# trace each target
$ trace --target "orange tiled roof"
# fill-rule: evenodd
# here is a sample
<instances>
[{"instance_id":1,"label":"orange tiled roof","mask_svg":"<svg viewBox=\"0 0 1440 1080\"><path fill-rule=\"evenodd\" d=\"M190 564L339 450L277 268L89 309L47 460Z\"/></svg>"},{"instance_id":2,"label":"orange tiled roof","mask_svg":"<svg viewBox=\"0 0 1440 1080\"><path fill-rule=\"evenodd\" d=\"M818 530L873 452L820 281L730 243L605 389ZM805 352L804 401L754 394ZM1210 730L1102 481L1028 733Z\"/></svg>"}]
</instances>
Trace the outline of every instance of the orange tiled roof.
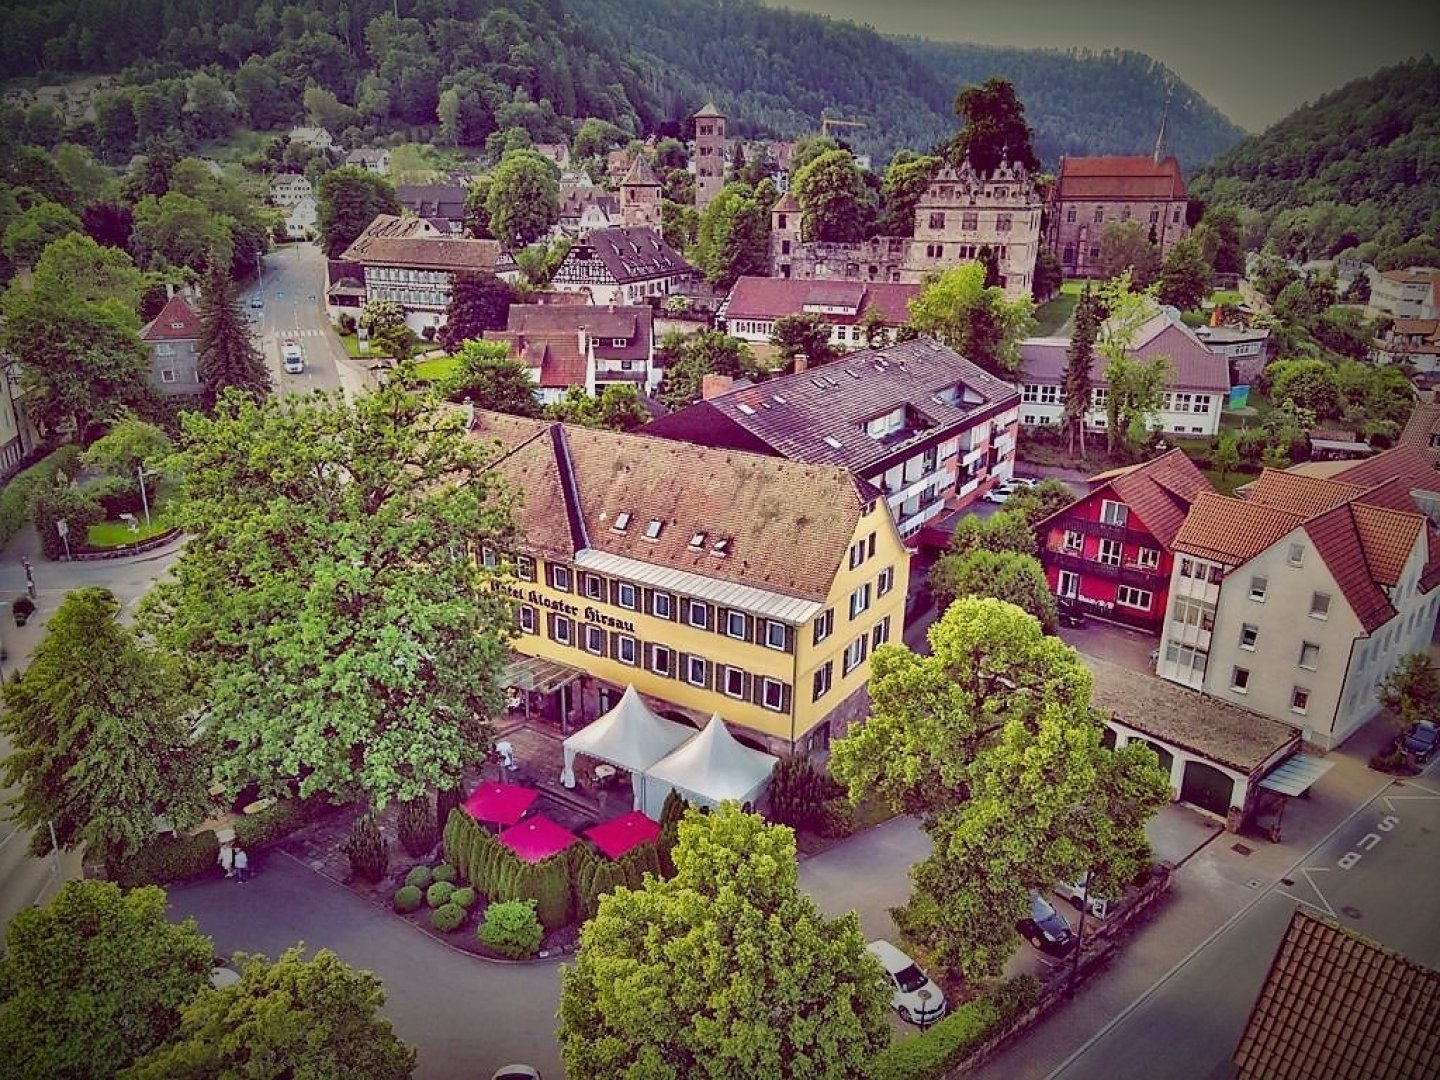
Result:
<instances>
[{"instance_id":1,"label":"orange tiled roof","mask_svg":"<svg viewBox=\"0 0 1440 1080\"><path fill-rule=\"evenodd\" d=\"M1308 516L1333 508L1365 490L1363 486L1271 469L1264 469L1259 479L1249 486L1247 501Z\"/></svg>"},{"instance_id":2,"label":"orange tiled roof","mask_svg":"<svg viewBox=\"0 0 1440 1080\"><path fill-rule=\"evenodd\" d=\"M1417 451L1433 466L1440 466L1440 402L1416 404L1399 438L1399 446Z\"/></svg>"},{"instance_id":3,"label":"orange tiled roof","mask_svg":"<svg viewBox=\"0 0 1440 1080\"><path fill-rule=\"evenodd\" d=\"M1206 493L1198 496L1176 537L1174 550L1234 565L1248 561L1303 524L1304 516L1294 512L1215 494Z\"/></svg>"},{"instance_id":4,"label":"orange tiled roof","mask_svg":"<svg viewBox=\"0 0 1440 1080\"><path fill-rule=\"evenodd\" d=\"M1333 921L1297 906L1275 956L1233 1057L1241 1080L1326 1077L1416 1077L1440 1075L1440 973L1384 948Z\"/></svg>"},{"instance_id":5,"label":"orange tiled roof","mask_svg":"<svg viewBox=\"0 0 1440 1080\"><path fill-rule=\"evenodd\" d=\"M1350 507L1371 574L1382 584L1389 586L1397 584L1405 565L1424 524L1424 519L1413 513L1399 512L1358 502Z\"/></svg>"},{"instance_id":6,"label":"orange tiled roof","mask_svg":"<svg viewBox=\"0 0 1440 1080\"><path fill-rule=\"evenodd\" d=\"M546 389L565 389L572 386L585 386L587 379L587 356L580 343L580 331L555 331L538 332L485 331L484 340L506 343L511 355L539 371L537 386Z\"/></svg>"},{"instance_id":7,"label":"orange tiled roof","mask_svg":"<svg viewBox=\"0 0 1440 1080\"><path fill-rule=\"evenodd\" d=\"M190 304L179 294L169 299L158 315L140 331L140 339L145 342L198 340L200 333L200 319Z\"/></svg>"},{"instance_id":8,"label":"orange tiled roof","mask_svg":"<svg viewBox=\"0 0 1440 1080\"><path fill-rule=\"evenodd\" d=\"M1166 548L1172 547L1191 506L1200 495L1214 492L1213 487L1184 451L1176 448L1148 462L1107 471L1090 478L1091 492L1083 498L1089 499L1105 486L1127 506ZM1051 517L1071 512L1069 506Z\"/></svg>"}]
</instances>

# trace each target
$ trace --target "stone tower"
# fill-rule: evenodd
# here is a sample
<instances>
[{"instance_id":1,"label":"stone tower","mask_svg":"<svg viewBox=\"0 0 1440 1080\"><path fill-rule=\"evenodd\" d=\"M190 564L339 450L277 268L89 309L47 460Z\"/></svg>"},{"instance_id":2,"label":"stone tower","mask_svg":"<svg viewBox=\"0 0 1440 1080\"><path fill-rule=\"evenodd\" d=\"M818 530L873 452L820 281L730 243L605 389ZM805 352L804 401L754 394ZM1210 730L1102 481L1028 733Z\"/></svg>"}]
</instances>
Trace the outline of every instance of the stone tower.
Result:
<instances>
[{"instance_id":1,"label":"stone tower","mask_svg":"<svg viewBox=\"0 0 1440 1080\"><path fill-rule=\"evenodd\" d=\"M794 257L798 250L801 238L802 208L793 195L787 192L778 199L771 209L771 228L770 273L772 277L791 278Z\"/></svg>"},{"instance_id":2,"label":"stone tower","mask_svg":"<svg viewBox=\"0 0 1440 1080\"><path fill-rule=\"evenodd\" d=\"M712 102L706 105L694 115L695 127L696 180L695 189L696 209L702 213L724 186L726 137L725 132L725 117Z\"/></svg>"},{"instance_id":3,"label":"stone tower","mask_svg":"<svg viewBox=\"0 0 1440 1080\"><path fill-rule=\"evenodd\" d=\"M661 185L642 154L638 155L620 185L621 223L624 227L644 226L659 230L661 226Z\"/></svg>"}]
</instances>

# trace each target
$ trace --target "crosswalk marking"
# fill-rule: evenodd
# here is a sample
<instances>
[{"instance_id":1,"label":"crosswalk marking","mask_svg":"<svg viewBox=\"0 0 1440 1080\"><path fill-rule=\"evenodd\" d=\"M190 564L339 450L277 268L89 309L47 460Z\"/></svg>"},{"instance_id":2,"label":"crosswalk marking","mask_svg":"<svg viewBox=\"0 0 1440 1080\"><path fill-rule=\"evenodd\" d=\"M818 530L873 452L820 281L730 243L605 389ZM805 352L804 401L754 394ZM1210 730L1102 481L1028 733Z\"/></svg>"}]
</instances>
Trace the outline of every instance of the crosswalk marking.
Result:
<instances>
[{"instance_id":1,"label":"crosswalk marking","mask_svg":"<svg viewBox=\"0 0 1440 1080\"><path fill-rule=\"evenodd\" d=\"M321 337L324 336L324 331L319 329L309 328L307 329L286 330L276 331L275 336L282 338Z\"/></svg>"}]
</instances>

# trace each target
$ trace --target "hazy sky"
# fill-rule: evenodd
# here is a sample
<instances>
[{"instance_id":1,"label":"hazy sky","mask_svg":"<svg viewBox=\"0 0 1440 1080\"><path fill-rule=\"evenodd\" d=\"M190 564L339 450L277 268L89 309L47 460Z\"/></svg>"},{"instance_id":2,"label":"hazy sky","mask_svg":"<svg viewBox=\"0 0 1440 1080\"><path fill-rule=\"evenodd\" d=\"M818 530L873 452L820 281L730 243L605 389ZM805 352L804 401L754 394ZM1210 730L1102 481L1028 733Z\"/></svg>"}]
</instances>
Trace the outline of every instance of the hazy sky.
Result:
<instances>
[{"instance_id":1,"label":"hazy sky","mask_svg":"<svg viewBox=\"0 0 1440 1080\"><path fill-rule=\"evenodd\" d=\"M1166 64L1206 99L1246 130L1259 131L1301 104L1382 67L1413 56L1440 53L1440 4L1432 0L1055 0L763 0L770 5L821 13L874 26L882 32L995 45L1060 48L1126 48L1144 52Z\"/></svg>"}]
</instances>

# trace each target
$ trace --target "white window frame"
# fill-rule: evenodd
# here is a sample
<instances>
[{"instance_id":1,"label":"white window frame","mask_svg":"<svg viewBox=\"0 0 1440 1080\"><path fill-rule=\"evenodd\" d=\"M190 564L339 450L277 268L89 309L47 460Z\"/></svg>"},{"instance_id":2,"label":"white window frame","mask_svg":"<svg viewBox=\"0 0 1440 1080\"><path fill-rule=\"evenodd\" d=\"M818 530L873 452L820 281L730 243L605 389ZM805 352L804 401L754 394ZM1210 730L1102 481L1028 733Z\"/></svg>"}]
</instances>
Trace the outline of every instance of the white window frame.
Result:
<instances>
[{"instance_id":1,"label":"white window frame","mask_svg":"<svg viewBox=\"0 0 1440 1080\"><path fill-rule=\"evenodd\" d=\"M761 684L761 706L770 711L782 712L784 703L784 685L778 680L768 677L762 677ZM770 700L773 687L774 703Z\"/></svg>"},{"instance_id":2,"label":"white window frame","mask_svg":"<svg viewBox=\"0 0 1440 1080\"><path fill-rule=\"evenodd\" d=\"M817 645L821 643L834 633L834 608L828 608L823 612L815 617L814 624L813 643Z\"/></svg>"},{"instance_id":3,"label":"white window frame","mask_svg":"<svg viewBox=\"0 0 1440 1080\"><path fill-rule=\"evenodd\" d=\"M748 617L745 613L728 608L726 615L725 636L737 640L744 640L748 639L749 625ZM740 632L735 633L735 621L738 617Z\"/></svg>"},{"instance_id":4,"label":"white window frame","mask_svg":"<svg viewBox=\"0 0 1440 1080\"><path fill-rule=\"evenodd\" d=\"M1158 567L1160 558L1160 551L1154 548L1140 547L1136 554L1136 566L1143 569L1154 569Z\"/></svg>"},{"instance_id":5,"label":"white window frame","mask_svg":"<svg viewBox=\"0 0 1440 1080\"><path fill-rule=\"evenodd\" d=\"M1297 664L1300 668L1313 671L1318 669L1318 660L1322 648L1319 644L1303 640ZM1310 663L1306 664L1307 651L1313 651Z\"/></svg>"},{"instance_id":6,"label":"white window frame","mask_svg":"<svg viewBox=\"0 0 1440 1080\"><path fill-rule=\"evenodd\" d=\"M584 595L587 599L605 601L605 592L603 579L594 574L582 574Z\"/></svg>"},{"instance_id":7,"label":"white window frame","mask_svg":"<svg viewBox=\"0 0 1440 1080\"><path fill-rule=\"evenodd\" d=\"M833 661L827 661L817 669L812 678L812 702L818 701L828 693L833 685Z\"/></svg>"},{"instance_id":8,"label":"white window frame","mask_svg":"<svg viewBox=\"0 0 1440 1080\"><path fill-rule=\"evenodd\" d=\"M1252 673L1250 669L1237 666L1232 666L1232 673L1229 687L1232 692L1244 694L1248 692L1248 684Z\"/></svg>"},{"instance_id":9,"label":"white window frame","mask_svg":"<svg viewBox=\"0 0 1440 1080\"><path fill-rule=\"evenodd\" d=\"M534 582L536 578L534 559L528 556L521 555L516 557L515 563L516 575L522 580Z\"/></svg>"},{"instance_id":10,"label":"white window frame","mask_svg":"<svg viewBox=\"0 0 1440 1080\"><path fill-rule=\"evenodd\" d=\"M1295 685L1292 689L1292 693L1289 707L1291 712L1300 715L1307 715L1311 692L1308 688ZM1304 697L1301 704L1296 703L1297 699Z\"/></svg>"},{"instance_id":11,"label":"white window frame","mask_svg":"<svg viewBox=\"0 0 1440 1080\"><path fill-rule=\"evenodd\" d=\"M1126 585L1121 585L1117 587L1116 601L1117 605L1133 608L1137 610L1150 611L1153 604L1153 592ZM1128 599L1126 593L1130 594Z\"/></svg>"},{"instance_id":12,"label":"white window frame","mask_svg":"<svg viewBox=\"0 0 1440 1080\"><path fill-rule=\"evenodd\" d=\"M745 674L744 669L729 665L722 665L721 688L724 695L733 699L744 700L744 692ZM730 686L732 674L739 676L740 684L738 691L732 692Z\"/></svg>"},{"instance_id":13,"label":"white window frame","mask_svg":"<svg viewBox=\"0 0 1440 1080\"><path fill-rule=\"evenodd\" d=\"M567 616L557 615L553 621L554 641L569 646L573 645L574 639L572 620Z\"/></svg>"},{"instance_id":14,"label":"white window frame","mask_svg":"<svg viewBox=\"0 0 1440 1080\"><path fill-rule=\"evenodd\" d=\"M1238 644L1238 648L1251 652L1255 651L1258 641L1259 627L1254 624L1242 623L1240 636ZM1245 641L1248 634L1249 642Z\"/></svg>"},{"instance_id":15,"label":"white window frame","mask_svg":"<svg viewBox=\"0 0 1440 1080\"><path fill-rule=\"evenodd\" d=\"M686 683L691 686L704 687L708 686L708 661L704 658L691 655L687 657L685 676ZM696 679L697 667L699 677Z\"/></svg>"},{"instance_id":16,"label":"white window frame","mask_svg":"<svg viewBox=\"0 0 1440 1080\"><path fill-rule=\"evenodd\" d=\"M518 624L521 631L525 633L533 634L537 633L537 610L531 605L520 605L518 612Z\"/></svg>"},{"instance_id":17,"label":"white window frame","mask_svg":"<svg viewBox=\"0 0 1440 1080\"><path fill-rule=\"evenodd\" d=\"M584 624L584 649L589 653L602 656L605 654L605 636L602 628L593 624Z\"/></svg>"},{"instance_id":18,"label":"white window frame","mask_svg":"<svg viewBox=\"0 0 1440 1080\"><path fill-rule=\"evenodd\" d=\"M849 616L851 620L856 619L867 610L870 605L870 583L866 582L851 592L849 603Z\"/></svg>"},{"instance_id":19,"label":"white window frame","mask_svg":"<svg viewBox=\"0 0 1440 1080\"><path fill-rule=\"evenodd\" d=\"M1101 514L1100 519L1102 523L1122 527L1127 525L1129 512L1128 507L1125 503L1107 499L1101 499Z\"/></svg>"},{"instance_id":20,"label":"white window frame","mask_svg":"<svg viewBox=\"0 0 1440 1080\"><path fill-rule=\"evenodd\" d=\"M1324 621L1328 619L1332 596L1327 593L1316 591L1312 593L1308 617ZM1323 604L1317 605L1317 601L1323 599Z\"/></svg>"},{"instance_id":21,"label":"white window frame","mask_svg":"<svg viewBox=\"0 0 1440 1080\"><path fill-rule=\"evenodd\" d=\"M1248 592L1248 596L1251 601L1264 604L1268 591L1268 577L1261 575L1252 575Z\"/></svg>"},{"instance_id":22,"label":"white window frame","mask_svg":"<svg viewBox=\"0 0 1440 1080\"><path fill-rule=\"evenodd\" d=\"M1102 537L1099 541L1096 553L1096 561L1109 566L1120 566L1123 558L1123 541Z\"/></svg>"},{"instance_id":23,"label":"white window frame","mask_svg":"<svg viewBox=\"0 0 1440 1080\"><path fill-rule=\"evenodd\" d=\"M765 644L767 648L784 651L786 640L786 631L785 624L774 620L766 620L765 621ZM775 638L775 634L778 630L778 642Z\"/></svg>"},{"instance_id":24,"label":"white window frame","mask_svg":"<svg viewBox=\"0 0 1440 1080\"><path fill-rule=\"evenodd\" d=\"M1289 545L1287 555L1287 564L1293 567L1300 567L1304 565L1304 560L1305 548L1303 544L1297 543L1293 543Z\"/></svg>"},{"instance_id":25,"label":"white window frame","mask_svg":"<svg viewBox=\"0 0 1440 1080\"><path fill-rule=\"evenodd\" d=\"M868 654L869 633L863 633L846 647L842 668L842 676L847 676L863 664Z\"/></svg>"},{"instance_id":26,"label":"white window frame","mask_svg":"<svg viewBox=\"0 0 1440 1080\"><path fill-rule=\"evenodd\" d=\"M639 599L639 593L637 588L633 583L621 581L617 583L617 590L616 594L618 606L630 610L637 610ZM628 603L626 599L627 589L629 593Z\"/></svg>"},{"instance_id":27,"label":"white window frame","mask_svg":"<svg viewBox=\"0 0 1440 1080\"><path fill-rule=\"evenodd\" d=\"M637 640L632 636L619 633L616 637L616 656L619 661L630 666L637 666L638 646Z\"/></svg>"},{"instance_id":28,"label":"white window frame","mask_svg":"<svg viewBox=\"0 0 1440 1080\"><path fill-rule=\"evenodd\" d=\"M686 623L690 626L702 629L707 629L709 620L709 605L704 601L688 599L686 610ZM699 622L695 621L695 614L697 610L702 614Z\"/></svg>"},{"instance_id":29,"label":"white window frame","mask_svg":"<svg viewBox=\"0 0 1440 1080\"><path fill-rule=\"evenodd\" d=\"M550 564L551 575L551 587L564 592L570 592L572 585L572 576L568 567L555 563ZM563 578L564 585L560 584Z\"/></svg>"},{"instance_id":30,"label":"white window frame","mask_svg":"<svg viewBox=\"0 0 1440 1080\"><path fill-rule=\"evenodd\" d=\"M673 652L668 646L656 644L651 646L650 671L668 677L673 677ZM663 665L661 661L662 655L664 659Z\"/></svg>"},{"instance_id":31,"label":"white window frame","mask_svg":"<svg viewBox=\"0 0 1440 1080\"><path fill-rule=\"evenodd\" d=\"M674 599L669 593L661 592L652 592L651 607L652 613L655 617L668 619L672 616ZM661 611L662 603L665 610Z\"/></svg>"},{"instance_id":32,"label":"white window frame","mask_svg":"<svg viewBox=\"0 0 1440 1080\"><path fill-rule=\"evenodd\" d=\"M1075 530L1067 529L1064 532L1062 542L1062 550L1066 552L1079 553L1083 552L1084 540L1083 534Z\"/></svg>"}]
</instances>

